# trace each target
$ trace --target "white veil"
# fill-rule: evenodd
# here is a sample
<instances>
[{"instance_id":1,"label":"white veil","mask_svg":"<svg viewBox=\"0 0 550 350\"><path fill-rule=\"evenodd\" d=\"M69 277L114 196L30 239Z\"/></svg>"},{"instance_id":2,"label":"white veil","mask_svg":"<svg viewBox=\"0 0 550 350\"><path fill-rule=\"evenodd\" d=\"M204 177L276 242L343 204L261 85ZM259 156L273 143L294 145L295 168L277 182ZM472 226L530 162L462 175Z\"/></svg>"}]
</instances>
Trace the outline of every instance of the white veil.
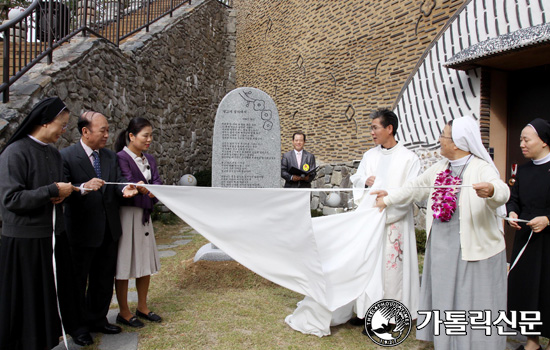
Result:
<instances>
[{"instance_id":1,"label":"white veil","mask_svg":"<svg viewBox=\"0 0 550 350\"><path fill-rule=\"evenodd\" d=\"M488 152L482 142L479 126L476 120L470 116L464 116L453 120L452 129L452 139L455 145L461 150L469 152L491 164L500 177L500 174ZM500 216L506 216L506 207L504 205L497 208L497 214ZM500 230L504 230L502 226Z\"/></svg>"}]
</instances>

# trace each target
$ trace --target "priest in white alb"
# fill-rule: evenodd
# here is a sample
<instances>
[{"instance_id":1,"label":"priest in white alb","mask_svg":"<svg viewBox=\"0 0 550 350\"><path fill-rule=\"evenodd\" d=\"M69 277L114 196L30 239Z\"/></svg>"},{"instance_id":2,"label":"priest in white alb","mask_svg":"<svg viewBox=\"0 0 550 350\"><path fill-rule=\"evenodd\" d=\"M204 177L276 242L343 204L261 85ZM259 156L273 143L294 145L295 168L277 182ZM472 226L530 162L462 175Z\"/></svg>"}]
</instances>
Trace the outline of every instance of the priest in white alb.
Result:
<instances>
[{"instance_id":1,"label":"priest in white alb","mask_svg":"<svg viewBox=\"0 0 550 350\"><path fill-rule=\"evenodd\" d=\"M369 307L375 302L384 298L394 299L403 302L410 311L412 316L416 319L419 289L419 277L412 206L395 207L390 211L379 213L373 208L375 197L368 194L370 189L365 187L390 189L401 187L406 181L416 178L420 171L420 162L417 156L395 140L395 134L398 124L397 116L389 110L377 110L372 115L372 135L377 147L366 152L356 174L351 177L354 187L354 198L358 204L356 211L311 219L320 254L322 267L326 282L327 298L330 302L323 304L308 296L298 303L297 307L292 314L286 317L285 322L294 329L303 333L316 335L320 337L330 335L330 327L345 323L356 314L360 317L353 319L351 323L364 325L364 317ZM349 281L354 281L356 285L351 285Z\"/></svg>"},{"instance_id":2,"label":"priest in white alb","mask_svg":"<svg viewBox=\"0 0 550 350\"><path fill-rule=\"evenodd\" d=\"M375 189L379 188L392 190L399 187L418 176L421 168L419 158L411 151L398 142L395 137L398 125L398 119L394 112L387 109L378 109L371 114L372 121L371 130L373 140L377 146L369 150L364 154L357 171L350 179L354 188L354 200L359 206L358 210L361 210L361 204L369 194L364 188ZM386 223L383 247L383 274L384 299L393 299L402 302L410 311L414 320L417 316L419 288L419 277L415 230L413 216L413 204L401 206L394 206L386 211ZM363 319L368 308L375 300L370 300L366 294L356 301L355 310L359 320L355 319L351 323L364 325Z\"/></svg>"}]
</instances>

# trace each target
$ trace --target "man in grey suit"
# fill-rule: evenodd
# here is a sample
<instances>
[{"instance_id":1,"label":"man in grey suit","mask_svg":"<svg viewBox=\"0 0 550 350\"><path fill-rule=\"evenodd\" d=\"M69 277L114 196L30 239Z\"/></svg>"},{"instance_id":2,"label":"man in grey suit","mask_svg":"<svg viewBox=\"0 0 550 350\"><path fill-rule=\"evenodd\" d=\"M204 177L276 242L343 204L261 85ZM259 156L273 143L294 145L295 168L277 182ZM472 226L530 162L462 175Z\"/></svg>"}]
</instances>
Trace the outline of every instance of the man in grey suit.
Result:
<instances>
[{"instance_id":1,"label":"man in grey suit","mask_svg":"<svg viewBox=\"0 0 550 350\"><path fill-rule=\"evenodd\" d=\"M285 188L311 188L311 183L315 177L316 174L314 170L316 169L315 156L303 149L306 141L306 135L302 132L297 132L293 134L292 139L294 150L284 153L282 157L281 166L281 177L285 179ZM302 174L291 174L291 170L293 167L304 172L312 171L309 175Z\"/></svg>"},{"instance_id":2,"label":"man in grey suit","mask_svg":"<svg viewBox=\"0 0 550 350\"><path fill-rule=\"evenodd\" d=\"M120 173L116 154L110 150L104 149L109 135L109 126L106 117L96 112L86 112L78 119L78 128L82 136L80 141L66 148L61 151L66 179L81 189L65 199L65 222L71 250L71 255L76 277L76 285L82 317L90 331L111 334L119 333L121 328L108 322L106 317L112 297L114 278L116 267L118 240L122 233L119 212L119 202L121 198L134 196L137 192L135 186L105 185L105 182L128 182Z\"/></svg>"}]
</instances>

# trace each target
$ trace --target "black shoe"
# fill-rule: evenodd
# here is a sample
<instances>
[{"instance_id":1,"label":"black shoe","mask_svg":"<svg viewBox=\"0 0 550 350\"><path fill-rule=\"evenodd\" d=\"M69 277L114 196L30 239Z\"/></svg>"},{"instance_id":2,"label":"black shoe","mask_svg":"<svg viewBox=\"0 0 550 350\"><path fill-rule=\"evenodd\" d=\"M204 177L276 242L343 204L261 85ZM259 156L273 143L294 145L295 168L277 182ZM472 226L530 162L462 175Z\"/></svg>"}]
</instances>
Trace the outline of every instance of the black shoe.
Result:
<instances>
[{"instance_id":1,"label":"black shoe","mask_svg":"<svg viewBox=\"0 0 550 350\"><path fill-rule=\"evenodd\" d=\"M116 318L116 323L132 327L137 328L141 328L145 326L144 323L139 320L138 320L136 316L132 316L129 320L124 319L119 313Z\"/></svg>"},{"instance_id":2,"label":"black shoe","mask_svg":"<svg viewBox=\"0 0 550 350\"><path fill-rule=\"evenodd\" d=\"M349 322L351 325L356 326L364 326L365 324L365 320L357 317L355 317L351 319L350 318Z\"/></svg>"},{"instance_id":3,"label":"black shoe","mask_svg":"<svg viewBox=\"0 0 550 350\"><path fill-rule=\"evenodd\" d=\"M145 314L136 309L136 316L140 317L141 318L147 319L148 321L160 323L162 320L162 318L158 315L153 312L152 311L147 314Z\"/></svg>"},{"instance_id":4,"label":"black shoe","mask_svg":"<svg viewBox=\"0 0 550 350\"><path fill-rule=\"evenodd\" d=\"M367 332L367 329L364 327L363 326L362 333L363 335L368 336L369 336L370 333L370 336L375 336L374 332L373 332L371 327L370 326Z\"/></svg>"},{"instance_id":5,"label":"black shoe","mask_svg":"<svg viewBox=\"0 0 550 350\"><path fill-rule=\"evenodd\" d=\"M117 334L121 332L123 330L119 326L108 323L105 324L105 325L97 327L92 327L90 331L95 332L106 334Z\"/></svg>"},{"instance_id":6,"label":"black shoe","mask_svg":"<svg viewBox=\"0 0 550 350\"><path fill-rule=\"evenodd\" d=\"M72 338L74 343L80 346L87 346L93 344L93 339L90 334L91 333L86 332L73 337Z\"/></svg>"}]
</instances>

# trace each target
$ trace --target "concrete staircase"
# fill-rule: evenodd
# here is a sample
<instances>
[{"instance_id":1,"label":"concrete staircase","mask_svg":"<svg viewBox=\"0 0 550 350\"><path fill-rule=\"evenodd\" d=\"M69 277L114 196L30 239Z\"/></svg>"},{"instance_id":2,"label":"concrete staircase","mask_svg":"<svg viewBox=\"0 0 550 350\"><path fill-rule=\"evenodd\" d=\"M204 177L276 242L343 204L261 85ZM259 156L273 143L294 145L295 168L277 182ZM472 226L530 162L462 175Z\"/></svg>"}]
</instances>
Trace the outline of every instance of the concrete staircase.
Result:
<instances>
[{"instance_id":1,"label":"concrete staircase","mask_svg":"<svg viewBox=\"0 0 550 350\"><path fill-rule=\"evenodd\" d=\"M102 25L92 24L94 31L113 43L117 43L117 34L122 37L139 27L145 25L147 21L147 7L135 7L124 10L120 23L120 29L118 34L117 31L117 23L115 19L108 21ZM47 48L46 43L42 42L12 42L10 44L10 60L9 64L10 68L10 77L14 75L29 62L42 53ZM157 0L151 2L149 18L154 19L169 11L172 4L172 0ZM4 52L2 47L0 47L0 83L3 83ZM130 37L120 41L121 44ZM184 7L189 5L187 2ZM40 61L43 62L45 58Z\"/></svg>"}]
</instances>

